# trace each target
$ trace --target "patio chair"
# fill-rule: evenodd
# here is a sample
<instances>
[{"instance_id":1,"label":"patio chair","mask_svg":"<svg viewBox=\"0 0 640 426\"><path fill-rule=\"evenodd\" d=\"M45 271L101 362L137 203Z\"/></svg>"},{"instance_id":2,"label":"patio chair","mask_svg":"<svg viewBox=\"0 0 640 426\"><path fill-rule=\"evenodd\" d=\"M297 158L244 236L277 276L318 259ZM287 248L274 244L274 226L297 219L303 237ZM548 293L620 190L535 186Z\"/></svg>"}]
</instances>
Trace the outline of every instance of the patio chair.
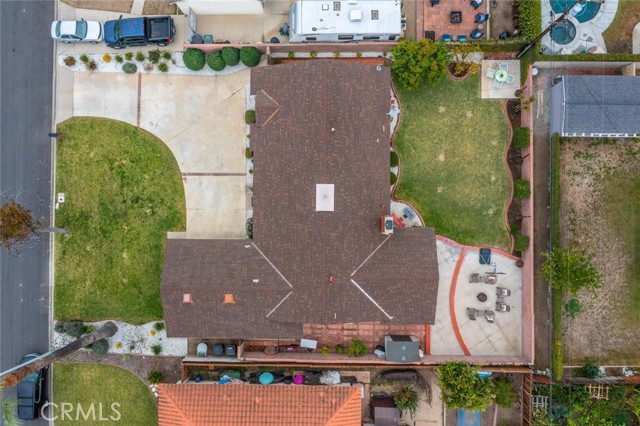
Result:
<instances>
[{"instance_id":1,"label":"patio chair","mask_svg":"<svg viewBox=\"0 0 640 426\"><path fill-rule=\"evenodd\" d=\"M499 287L497 287L497 291L496 292L497 296L502 297L511 295L511 290L505 288Z\"/></svg>"},{"instance_id":2,"label":"patio chair","mask_svg":"<svg viewBox=\"0 0 640 426\"><path fill-rule=\"evenodd\" d=\"M474 29L470 34L470 37L474 39L479 39L483 37L485 33L482 31L478 29Z\"/></svg>"},{"instance_id":3,"label":"patio chair","mask_svg":"<svg viewBox=\"0 0 640 426\"><path fill-rule=\"evenodd\" d=\"M491 88L497 89L501 89L503 82L499 81L496 79L494 79L492 83Z\"/></svg>"},{"instance_id":4,"label":"patio chair","mask_svg":"<svg viewBox=\"0 0 640 426\"><path fill-rule=\"evenodd\" d=\"M452 40L452 39L451 35L447 34L442 34L441 39L444 42L451 42Z\"/></svg>"},{"instance_id":5,"label":"patio chair","mask_svg":"<svg viewBox=\"0 0 640 426\"><path fill-rule=\"evenodd\" d=\"M510 306L500 302L497 302L496 305L496 311L501 312L510 312Z\"/></svg>"},{"instance_id":6,"label":"patio chair","mask_svg":"<svg viewBox=\"0 0 640 426\"><path fill-rule=\"evenodd\" d=\"M497 275L495 274L488 274L486 278L486 283L491 284L496 284L497 280Z\"/></svg>"},{"instance_id":7,"label":"patio chair","mask_svg":"<svg viewBox=\"0 0 640 426\"><path fill-rule=\"evenodd\" d=\"M502 70L507 71L508 69L508 64L504 62L502 62L501 64L500 62L499 69Z\"/></svg>"},{"instance_id":8,"label":"patio chair","mask_svg":"<svg viewBox=\"0 0 640 426\"><path fill-rule=\"evenodd\" d=\"M479 253L479 264L482 265L490 265L491 263L491 249L487 248L480 248Z\"/></svg>"},{"instance_id":9,"label":"patio chair","mask_svg":"<svg viewBox=\"0 0 640 426\"><path fill-rule=\"evenodd\" d=\"M486 76L489 78L493 79L495 75L496 70L492 68L488 68L487 71Z\"/></svg>"},{"instance_id":10,"label":"patio chair","mask_svg":"<svg viewBox=\"0 0 640 426\"><path fill-rule=\"evenodd\" d=\"M477 312L475 308L472 308L468 307L467 309L467 313L470 320L476 320L476 316Z\"/></svg>"},{"instance_id":11,"label":"patio chair","mask_svg":"<svg viewBox=\"0 0 640 426\"><path fill-rule=\"evenodd\" d=\"M458 35L457 37L457 41L460 42L467 42L467 37L464 35Z\"/></svg>"},{"instance_id":12,"label":"patio chair","mask_svg":"<svg viewBox=\"0 0 640 426\"><path fill-rule=\"evenodd\" d=\"M470 275L469 282L472 283L477 283L484 282L483 277L478 273L473 273Z\"/></svg>"},{"instance_id":13,"label":"patio chair","mask_svg":"<svg viewBox=\"0 0 640 426\"><path fill-rule=\"evenodd\" d=\"M483 4L483 0L472 0L471 2L471 6L476 10Z\"/></svg>"},{"instance_id":14,"label":"patio chair","mask_svg":"<svg viewBox=\"0 0 640 426\"><path fill-rule=\"evenodd\" d=\"M208 348L208 347L207 343L203 342L202 342L197 345L196 352L197 356L203 357L207 356Z\"/></svg>"},{"instance_id":15,"label":"patio chair","mask_svg":"<svg viewBox=\"0 0 640 426\"><path fill-rule=\"evenodd\" d=\"M515 81L515 77L514 75L508 74L507 76L507 80L506 78L505 83L509 84L513 84Z\"/></svg>"},{"instance_id":16,"label":"patio chair","mask_svg":"<svg viewBox=\"0 0 640 426\"><path fill-rule=\"evenodd\" d=\"M490 323L494 323L495 317L495 312L490 310L485 310L484 312L486 320Z\"/></svg>"},{"instance_id":17,"label":"patio chair","mask_svg":"<svg viewBox=\"0 0 640 426\"><path fill-rule=\"evenodd\" d=\"M430 2L432 7L433 7L438 4L439 4L440 0L431 0Z\"/></svg>"},{"instance_id":18,"label":"patio chair","mask_svg":"<svg viewBox=\"0 0 640 426\"><path fill-rule=\"evenodd\" d=\"M204 35L203 38L203 43L206 44L213 44L213 36L211 35Z\"/></svg>"},{"instance_id":19,"label":"patio chair","mask_svg":"<svg viewBox=\"0 0 640 426\"><path fill-rule=\"evenodd\" d=\"M475 23L482 23L486 22L489 18L490 15L489 14L477 13L475 17Z\"/></svg>"}]
</instances>

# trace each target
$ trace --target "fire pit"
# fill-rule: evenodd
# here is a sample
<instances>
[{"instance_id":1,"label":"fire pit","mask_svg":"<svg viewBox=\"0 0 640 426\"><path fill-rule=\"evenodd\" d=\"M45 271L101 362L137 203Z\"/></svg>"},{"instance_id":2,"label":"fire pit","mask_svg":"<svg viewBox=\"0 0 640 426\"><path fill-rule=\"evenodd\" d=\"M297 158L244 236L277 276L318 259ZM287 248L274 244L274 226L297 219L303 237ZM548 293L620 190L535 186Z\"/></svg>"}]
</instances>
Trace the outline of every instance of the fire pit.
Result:
<instances>
[{"instance_id":1,"label":"fire pit","mask_svg":"<svg viewBox=\"0 0 640 426\"><path fill-rule=\"evenodd\" d=\"M460 11L451 11L450 14L450 23L454 24L458 24L462 22L462 12Z\"/></svg>"},{"instance_id":2,"label":"fire pit","mask_svg":"<svg viewBox=\"0 0 640 426\"><path fill-rule=\"evenodd\" d=\"M481 302L485 302L487 299L487 295L484 293L482 292L477 295L477 299Z\"/></svg>"}]
</instances>

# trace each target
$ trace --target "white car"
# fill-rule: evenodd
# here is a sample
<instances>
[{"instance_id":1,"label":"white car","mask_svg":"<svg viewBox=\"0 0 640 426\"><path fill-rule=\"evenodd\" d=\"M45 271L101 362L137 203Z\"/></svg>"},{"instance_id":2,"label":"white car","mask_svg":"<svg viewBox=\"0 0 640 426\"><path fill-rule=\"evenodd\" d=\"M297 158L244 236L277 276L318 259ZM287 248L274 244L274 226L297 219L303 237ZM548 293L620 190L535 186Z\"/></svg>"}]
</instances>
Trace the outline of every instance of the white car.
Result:
<instances>
[{"instance_id":1,"label":"white car","mask_svg":"<svg viewBox=\"0 0 640 426\"><path fill-rule=\"evenodd\" d=\"M51 30L51 37L55 40L67 43L80 42L86 42L97 43L103 41L103 27L101 23L94 21L86 21L83 19L79 21L56 21L52 23Z\"/></svg>"}]
</instances>

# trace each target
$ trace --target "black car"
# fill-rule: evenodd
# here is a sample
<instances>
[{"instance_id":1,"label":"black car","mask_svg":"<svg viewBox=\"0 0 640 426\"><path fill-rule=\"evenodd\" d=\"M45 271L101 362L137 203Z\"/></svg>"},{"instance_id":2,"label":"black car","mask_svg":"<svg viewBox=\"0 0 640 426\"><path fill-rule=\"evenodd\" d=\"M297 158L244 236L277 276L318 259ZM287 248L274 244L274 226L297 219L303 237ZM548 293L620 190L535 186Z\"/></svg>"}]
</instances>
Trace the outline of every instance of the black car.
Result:
<instances>
[{"instance_id":1,"label":"black car","mask_svg":"<svg viewBox=\"0 0 640 426\"><path fill-rule=\"evenodd\" d=\"M29 375L19 382L17 389L18 405L17 403L18 418L21 420L32 420L40 416L40 410L46 400L45 377L48 366ZM20 360L20 365L38 357L41 355L35 353L27 355Z\"/></svg>"}]
</instances>

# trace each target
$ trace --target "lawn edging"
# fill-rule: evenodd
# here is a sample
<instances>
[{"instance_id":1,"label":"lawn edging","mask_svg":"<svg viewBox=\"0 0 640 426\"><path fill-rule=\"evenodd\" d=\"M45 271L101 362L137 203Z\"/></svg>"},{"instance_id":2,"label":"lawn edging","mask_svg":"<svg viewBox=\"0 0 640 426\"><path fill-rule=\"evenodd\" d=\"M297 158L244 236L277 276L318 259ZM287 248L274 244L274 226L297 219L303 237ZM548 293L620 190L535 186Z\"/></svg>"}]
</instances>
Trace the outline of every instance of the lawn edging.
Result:
<instances>
[{"instance_id":1,"label":"lawn edging","mask_svg":"<svg viewBox=\"0 0 640 426\"><path fill-rule=\"evenodd\" d=\"M560 138L558 134L555 134L552 139L551 146L551 156L550 160L551 164L550 208L551 214L550 245L549 250L561 246L560 231L560 206L561 202L560 181ZM551 313L552 335L552 376L554 380L558 381L562 379L563 373L563 356L562 325L563 289L553 288L551 284L553 277L549 276L547 280L551 288Z\"/></svg>"},{"instance_id":2,"label":"lawn edging","mask_svg":"<svg viewBox=\"0 0 640 426\"><path fill-rule=\"evenodd\" d=\"M509 133L508 142L505 149L503 157L503 162L507 170L510 184L510 193L509 198L505 204L504 215L505 227L509 235L510 242L509 253L514 251L515 238L510 229L508 216L510 207L514 197L514 180L512 172L508 162L508 154L513 141L513 127L509 117L507 103L505 100L503 103L503 111L508 125Z\"/></svg>"}]
</instances>

